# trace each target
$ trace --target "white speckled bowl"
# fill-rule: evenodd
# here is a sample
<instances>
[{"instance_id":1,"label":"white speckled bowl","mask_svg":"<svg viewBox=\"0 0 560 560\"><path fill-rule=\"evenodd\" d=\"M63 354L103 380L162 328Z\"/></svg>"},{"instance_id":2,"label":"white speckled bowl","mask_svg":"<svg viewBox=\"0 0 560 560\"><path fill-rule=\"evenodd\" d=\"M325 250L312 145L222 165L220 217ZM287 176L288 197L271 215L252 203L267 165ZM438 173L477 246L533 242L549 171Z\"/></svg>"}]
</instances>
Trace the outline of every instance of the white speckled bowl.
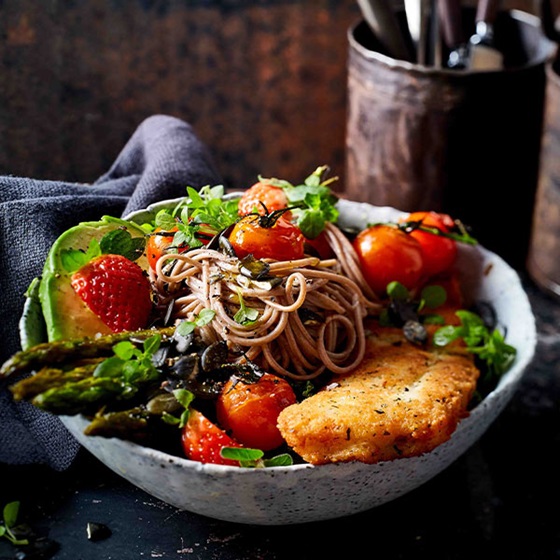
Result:
<instances>
[{"instance_id":1,"label":"white speckled bowl","mask_svg":"<svg viewBox=\"0 0 560 560\"><path fill-rule=\"evenodd\" d=\"M416 488L442 471L463 453L481 436L509 402L534 354L536 343L536 326L529 302L515 271L498 256L480 247L461 246L458 264L469 298L491 301L496 309L500 324L507 332L507 342L516 347L518 352L514 365L502 378L497 388L484 399L459 426L449 441L423 456L370 465L358 463L336 464L322 466L300 465L262 469L249 469L215 465L205 465L120 440L85 436L81 434L87 422L81 417L64 417L63 422L83 446L115 472L152 495L176 507L217 519L248 524L279 525L318 521L354 514L388 502ZM363 227L369 222L387 220L401 214L392 208L378 208L363 204L340 201L341 224ZM146 211L133 214L130 218L140 222L153 215L159 209L174 202L167 201L153 206Z\"/></svg>"}]
</instances>

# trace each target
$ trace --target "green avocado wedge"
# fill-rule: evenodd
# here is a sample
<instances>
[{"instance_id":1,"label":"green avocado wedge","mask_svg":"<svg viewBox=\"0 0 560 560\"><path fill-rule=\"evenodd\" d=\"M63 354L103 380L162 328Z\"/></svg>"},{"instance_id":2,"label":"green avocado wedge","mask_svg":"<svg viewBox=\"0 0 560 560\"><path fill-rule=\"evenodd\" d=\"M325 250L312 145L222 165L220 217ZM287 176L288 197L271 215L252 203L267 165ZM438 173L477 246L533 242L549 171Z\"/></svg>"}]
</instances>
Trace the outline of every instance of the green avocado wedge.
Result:
<instances>
[{"instance_id":1,"label":"green avocado wedge","mask_svg":"<svg viewBox=\"0 0 560 560\"><path fill-rule=\"evenodd\" d=\"M24 305L23 312L19 322L19 332L22 349L26 350L47 340L46 327L39 297L40 278L34 278L27 290L25 295L26 299Z\"/></svg>"},{"instance_id":2,"label":"green avocado wedge","mask_svg":"<svg viewBox=\"0 0 560 560\"><path fill-rule=\"evenodd\" d=\"M146 236L144 230L134 223L105 215L99 222L83 222L64 232L53 244L47 256L38 288L38 299L44 320L44 327L48 341L96 336L111 333L110 329L92 312L75 292L71 284L71 273L64 268L62 257L64 252L71 249L86 252L92 239L99 241L108 233L118 229L129 231L131 238ZM27 320L27 331L20 325L20 333L23 345L36 343L38 334L30 325L34 322ZM27 303L28 313L37 313L37 291L34 296L30 286ZM136 261L142 269L147 270L148 266L146 255L142 254Z\"/></svg>"}]
</instances>

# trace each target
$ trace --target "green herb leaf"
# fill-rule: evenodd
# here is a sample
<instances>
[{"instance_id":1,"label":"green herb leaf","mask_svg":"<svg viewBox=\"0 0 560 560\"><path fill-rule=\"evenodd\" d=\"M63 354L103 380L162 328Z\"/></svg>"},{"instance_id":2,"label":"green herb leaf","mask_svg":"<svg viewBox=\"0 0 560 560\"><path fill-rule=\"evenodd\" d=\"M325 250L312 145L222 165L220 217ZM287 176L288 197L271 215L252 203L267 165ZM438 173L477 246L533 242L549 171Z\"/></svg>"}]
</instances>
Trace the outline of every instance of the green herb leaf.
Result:
<instances>
[{"instance_id":1,"label":"green herb leaf","mask_svg":"<svg viewBox=\"0 0 560 560\"><path fill-rule=\"evenodd\" d=\"M269 459L264 459L264 466L266 467L285 466L289 466L293 464L293 459L291 455L286 453L275 456Z\"/></svg>"},{"instance_id":2,"label":"green herb leaf","mask_svg":"<svg viewBox=\"0 0 560 560\"><path fill-rule=\"evenodd\" d=\"M155 223L156 227L160 228L165 231L171 231L177 226L177 222L174 216L164 209L159 211L156 215L155 219Z\"/></svg>"},{"instance_id":3,"label":"green herb leaf","mask_svg":"<svg viewBox=\"0 0 560 560\"><path fill-rule=\"evenodd\" d=\"M264 454L262 450L246 448L228 447L223 447L220 452L220 455L224 458L241 461L254 461L262 458Z\"/></svg>"},{"instance_id":4,"label":"green herb leaf","mask_svg":"<svg viewBox=\"0 0 560 560\"><path fill-rule=\"evenodd\" d=\"M93 373L93 377L104 378L115 378L120 376L124 366L126 362L117 356L113 356L104 360L97 365Z\"/></svg>"},{"instance_id":5,"label":"green herb leaf","mask_svg":"<svg viewBox=\"0 0 560 560\"><path fill-rule=\"evenodd\" d=\"M216 312L213 310L206 308L201 310L197 316L191 321L185 320L181 321L177 327L177 333L182 336L186 336L193 332L196 327L202 327L210 323L214 319Z\"/></svg>"},{"instance_id":6,"label":"green herb leaf","mask_svg":"<svg viewBox=\"0 0 560 560\"><path fill-rule=\"evenodd\" d=\"M280 466L288 466L293 464L293 458L287 452L265 460L263 451L257 449L228 447L223 447L220 452L220 455L224 458L239 461L241 467L250 468L256 468Z\"/></svg>"},{"instance_id":7,"label":"green herb leaf","mask_svg":"<svg viewBox=\"0 0 560 560\"><path fill-rule=\"evenodd\" d=\"M159 377L159 372L152 362L153 355L159 349L161 338L160 334L155 334L144 341L142 351L131 342L126 340L115 344L112 348L115 355L104 360L97 365L92 376L102 379L104 378L119 379L122 381L125 392L130 391L135 392L137 388L137 384L154 380Z\"/></svg>"},{"instance_id":8,"label":"green herb leaf","mask_svg":"<svg viewBox=\"0 0 560 560\"><path fill-rule=\"evenodd\" d=\"M447 293L445 289L441 286L437 285L429 285L424 288L421 292L421 308L427 307L433 309L437 308L445 303L447 299Z\"/></svg>"},{"instance_id":9,"label":"green herb leaf","mask_svg":"<svg viewBox=\"0 0 560 560\"><path fill-rule=\"evenodd\" d=\"M207 308L200 311L195 321L196 325L200 327L204 326L210 323L214 318L216 314L214 310Z\"/></svg>"},{"instance_id":10,"label":"green herb leaf","mask_svg":"<svg viewBox=\"0 0 560 560\"><path fill-rule=\"evenodd\" d=\"M121 341L113 346L113 350L116 356L118 356L121 360L126 361L132 359L133 356L138 356L139 352L135 346L129 341Z\"/></svg>"},{"instance_id":11,"label":"green herb leaf","mask_svg":"<svg viewBox=\"0 0 560 560\"><path fill-rule=\"evenodd\" d=\"M238 288L237 290L240 308L235 314L233 318L236 322L240 324L245 326L249 326L257 320L259 315L258 310L251 308L246 306L243 298L241 290Z\"/></svg>"},{"instance_id":12,"label":"green herb leaf","mask_svg":"<svg viewBox=\"0 0 560 560\"><path fill-rule=\"evenodd\" d=\"M388 284L386 289L387 293L391 300L396 301L407 301L410 297L410 292L401 282L393 281Z\"/></svg>"},{"instance_id":13,"label":"green herb leaf","mask_svg":"<svg viewBox=\"0 0 560 560\"><path fill-rule=\"evenodd\" d=\"M62 251L60 255L62 267L68 272L72 273L76 271L93 259L101 255L102 253L100 245L97 239L93 238L90 241L87 251L83 251L75 249L66 249Z\"/></svg>"},{"instance_id":14,"label":"green herb leaf","mask_svg":"<svg viewBox=\"0 0 560 560\"><path fill-rule=\"evenodd\" d=\"M6 528L10 529L16 524L20 506L20 502L14 501L5 505L3 512L3 518Z\"/></svg>"},{"instance_id":15,"label":"green herb leaf","mask_svg":"<svg viewBox=\"0 0 560 560\"><path fill-rule=\"evenodd\" d=\"M444 325L445 321L444 317L438 314L426 314L422 316L423 321L421 321L425 324L430 325Z\"/></svg>"},{"instance_id":16,"label":"green herb leaf","mask_svg":"<svg viewBox=\"0 0 560 560\"><path fill-rule=\"evenodd\" d=\"M165 231L175 231L173 239L173 246L175 250L181 247L195 248L203 245L202 238L207 239L220 231L236 222L239 217L237 211L238 199L223 201L224 189L223 185L218 185L213 187L205 186L198 191L191 187L187 187L187 197L180 202L175 208L162 210L157 213L155 219L155 225Z\"/></svg>"},{"instance_id":17,"label":"green herb leaf","mask_svg":"<svg viewBox=\"0 0 560 560\"><path fill-rule=\"evenodd\" d=\"M193 332L195 328L195 323L192 321L182 320L179 324L176 329L176 331L179 335L183 336L187 336Z\"/></svg>"},{"instance_id":18,"label":"green herb leaf","mask_svg":"<svg viewBox=\"0 0 560 560\"><path fill-rule=\"evenodd\" d=\"M326 180L325 176L329 169L328 166L320 166L298 186L287 181L274 178L264 178L259 175L259 181L269 185L283 188L296 224L307 238L314 239L322 232L327 222L337 222L339 212L336 206L338 198L329 187L331 183L337 181L337 176Z\"/></svg>"},{"instance_id":19,"label":"green herb leaf","mask_svg":"<svg viewBox=\"0 0 560 560\"><path fill-rule=\"evenodd\" d=\"M14 501L5 505L3 509L3 525L0 525L0 537L4 537L14 545L17 546L21 546L29 544L28 539L18 539L11 530L16 525L19 512L20 502L18 501Z\"/></svg>"},{"instance_id":20,"label":"green herb leaf","mask_svg":"<svg viewBox=\"0 0 560 560\"><path fill-rule=\"evenodd\" d=\"M105 234L100 241L100 249L103 254L118 254L132 261L137 260L142 254L144 250L146 242L146 237L132 237L129 231L122 229L115 229Z\"/></svg>"},{"instance_id":21,"label":"green herb leaf","mask_svg":"<svg viewBox=\"0 0 560 560\"><path fill-rule=\"evenodd\" d=\"M464 341L469 352L477 355L486 365L488 375L495 379L507 371L515 359L516 349L505 342L504 336L495 328L492 332L485 326L481 317L474 313L464 310L460 310L455 313L460 318L461 324L457 326L448 325L437 330L434 336L434 345L439 346L445 346L461 337Z\"/></svg>"},{"instance_id":22,"label":"green herb leaf","mask_svg":"<svg viewBox=\"0 0 560 560\"><path fill-rule=\"evenodd\" d=\"M177 389L173 391L173 394L177 400L182 406L184 409L179 420L178 425L181 428L185 426L188 420L190 412L190 405L194 399L194 394L186 389Z\"/></svg>"}]
</instances>

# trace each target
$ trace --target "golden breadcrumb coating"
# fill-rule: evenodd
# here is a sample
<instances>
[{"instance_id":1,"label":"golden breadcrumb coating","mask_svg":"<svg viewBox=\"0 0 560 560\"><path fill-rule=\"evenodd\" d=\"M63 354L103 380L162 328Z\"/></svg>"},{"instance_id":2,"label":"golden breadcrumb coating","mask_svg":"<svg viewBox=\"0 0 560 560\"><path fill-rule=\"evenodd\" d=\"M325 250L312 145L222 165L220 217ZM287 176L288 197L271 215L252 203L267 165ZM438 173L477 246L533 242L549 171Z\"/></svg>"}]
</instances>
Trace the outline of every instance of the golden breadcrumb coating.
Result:
<instances>
[{"instance_id":1,"label":"golden breadcrumb coating","mask_svg":"<svg viewBox=\"0 0 560 560\"><path fill-rule=\"evenodd\" d=\"M332 385L298 404L291 405L282 411L278 419L278 426L288 445L306 461L315 465L336 462L358 461L372 463L423 454L430 451L450 438L460 419L468 414L468 405L475 390L479 372L473 362L473 358L458 344L447 350L425 350L405 341L401 330L382 328L372 323L369 328L367 353L361 365L347 376L336 378Z\"/></svg>"}]
</instances>

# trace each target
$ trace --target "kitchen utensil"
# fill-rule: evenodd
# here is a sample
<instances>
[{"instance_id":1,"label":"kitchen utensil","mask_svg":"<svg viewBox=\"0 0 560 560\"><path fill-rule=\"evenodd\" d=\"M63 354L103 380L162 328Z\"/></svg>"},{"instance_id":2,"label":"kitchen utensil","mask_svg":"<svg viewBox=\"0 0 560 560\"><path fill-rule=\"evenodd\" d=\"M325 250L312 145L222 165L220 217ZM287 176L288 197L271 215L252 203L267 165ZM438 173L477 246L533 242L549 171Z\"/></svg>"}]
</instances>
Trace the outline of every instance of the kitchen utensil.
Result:
<instances>
[{"instance_id":1,"label":"kitchen utensil","mask_svg":"<svg viewBox=\"0 0 560 560\"><path fill-rule=\"evenodd\" d=\"M473 70L500 70L503 66L503 54L496 48L494 40L494 22L500 6L500 0L479 0L475 18L475 34L472 35L469 42L469 68Z\"/></svg>"},{"instance_id":2,"label":"kitchen utensil","mask_svg":"<svg viewBox=\"0 0 560 560\"><path fill-rule=\"evenodd\" d=\"M370 27L379 42L386 51L385 54L399 60L414 61L414 56L410 47L405 40L403 33L391 4L390 0L357 0L364 18Z\"/></svg>"},{"instance_id":3,"label":"kitchen utensil","mask_svg":"<svg viewBox=\"0 0 560 560\"><path fill-rule=\"evenodd\" d=\"M425 45L420 40L422 35L422 31L421 33L423 18L422 10L426 0L404 0L405 11L409 32L415 47L415 60L417 63L421 63L425 56L422 51L425 49Z\"/></svg>"},{"instance_id":4,"label":"kitchen utensil","mask_svg":"<svg viewBox=\"0 0 560 560\"><path fill-rule=\"evenodd\" d=\"M440 69L442 65L442 51L441 30L441 26L438 7L438 0L430 0L428 9L427 20L427 64Z\"/></svg>"},{"instance_id":5,"label":"kitchen utensil","mask_svg":"<svg viewBox=\"0 0 560 560\"><path fill-rule=\"evenodd\" d=\"M468 50L467 42L462 27L461 4L460 0L438 0L438 4L439 18L441 22L442 35L449 52L446 65L449 68L459 70L467 68Z\"/></svg>"}]
</instances>

